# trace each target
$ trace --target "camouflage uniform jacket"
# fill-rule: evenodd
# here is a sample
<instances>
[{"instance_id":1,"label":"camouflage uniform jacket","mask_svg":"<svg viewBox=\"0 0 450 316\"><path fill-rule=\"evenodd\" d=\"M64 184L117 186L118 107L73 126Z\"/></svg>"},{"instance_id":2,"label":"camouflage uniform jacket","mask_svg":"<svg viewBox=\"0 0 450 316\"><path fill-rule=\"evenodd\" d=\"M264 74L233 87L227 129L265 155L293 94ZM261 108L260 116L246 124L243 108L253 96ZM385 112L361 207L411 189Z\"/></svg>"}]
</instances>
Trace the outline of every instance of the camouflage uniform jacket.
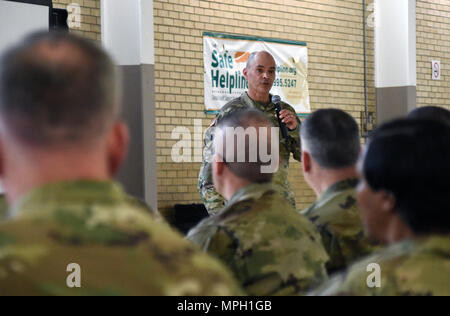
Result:
<instances>
[{"instance_id":1,"label":"camouflage uniform jacket","mask_svg":"<svg viewBox=\"0 0 450 316\"><path fill-rule=\"evenodd\" d=\"M11 218L0 223L0 295L236 295L242 293L232 275L220 262L207 256L180 236L135 200L124 193L121 187L113 182L75 181L44 185L28 193L12 207ZM79 264L81 287L69 288L66 283L67 278L74 281L67 270L70 263Z\"/></svg>"},{"instance_id":2,"label":"camouflage uniform jacket","mask_svg":"<svg viewBox=\"0 0 450 316\"><path fill-rule=\"evenodd\" d=\"M231 269L249 295L289 295L302 294L309 288L318 284L326 278L325 262L329 259L322 245L316 228L303 216L295 212L287 201L278 193L274 190L272 184L268 184L252 184L239 190L220 213L206 219L201 222L189 232L187 238L200 246L206 251L222 259Z\"/></svg>"},{"instance_id":3,"label":"camouflage uniform jacket","mask_svg":"<svg viewBox=\"0 0 450 316\"><path fill-rule=\"evenodd\" d=\"M315 224L321 234L323 243L330 257L330 261L327 264L327 270L329 274L345 268L352 262L369 254L376 250L375 246L369 240L364 233L364 229L356 201L356 193L355 189L358 179L347 179L336 183L332 185L320 196L318 200L309 207L301 212Z\"/></svg>"},{"instance_id":4,"label":"camouflage uniform jacket","mask_svg":"<svg viewBox=\"0 0 450 316\"><path fill-rule=\"evenodd\" d=\"M413 240L403 241L393 245L354 264L346 271L338 274L325 283L318 289L309 294L314 295L379 295L386 296L427 295L450 296L450 236L433 235ZM380 268L380 287L375 287L376 283L369 286L367 281L375 282L373 274L375 270L367 266L372 263L377 263Z\"/></svg>"},{"instance_id":5,"label":"camouflage uniform jacket","mask_svg":"<svg viewBox=\"0 0 450 316\"><path fill-rule=\"evenodd\" d=\"M7 217L8 207L8 203L6 199L6 197L4 193L1 193L0 196L0 221L5 219Z\"/></svg>"},{"instance_id":6,"label":"camouflage uniform jacket","mask_svg":"<svg viewBox=\"0 0 450 316\"><path fill-rule=\"evenodd\" d=\"M275 115L274 104L270 103L266 105L260 103L252 100L246 92L239 97L226 104L217 115L216 118L206 132L204 142L204 153L203 160L199 174L198 187L201 198L210 214L217 214L224 205L224 198L214 188L212 177L211 163L213 154L213 150L214 128L222 118L226 117L230 113L236 110L250 108L255 108L262 111L276 128L280 126ZM295 209L295 197L290 187L288 179L288 173L290 153L293 153L294 159L300 161L301 157L300 139L299 136L300 121L297 117L298 125L296 129L288 132L288 140L284 139L280 131L279 135L280 142L279 146L280 154L280 162L278 171L274 175L273 182L279 190L289 201ZM295 114L295 110L291 106L286 103L282 103L282 109L287 109Z\"/></svg>"}]
</instances>

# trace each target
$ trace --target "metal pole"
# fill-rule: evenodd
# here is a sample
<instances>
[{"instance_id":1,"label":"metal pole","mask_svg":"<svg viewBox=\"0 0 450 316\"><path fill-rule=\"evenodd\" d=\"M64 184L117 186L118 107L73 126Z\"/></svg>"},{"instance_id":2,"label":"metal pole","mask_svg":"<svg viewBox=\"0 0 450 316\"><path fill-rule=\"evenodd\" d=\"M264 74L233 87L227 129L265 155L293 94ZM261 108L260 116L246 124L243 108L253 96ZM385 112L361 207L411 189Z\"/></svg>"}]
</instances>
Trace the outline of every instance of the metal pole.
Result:
<instances>
[{"instance_id":1,"label":"metal pole","mask_svg":"<svg viewBox=\"0 0 450 316\"><path fill-rule=\"evenodd\" d=\"M368 118L368 114L367 93L367 57L366 36L366 2L367 1L363 0L363 35L364 65L364 92L365 112L365 120L364 125L367 129L368 123L369 125ZM364 131L365 134L363 136L366 140L367 136L367 131Z\"/></svg>"}]
</instances>

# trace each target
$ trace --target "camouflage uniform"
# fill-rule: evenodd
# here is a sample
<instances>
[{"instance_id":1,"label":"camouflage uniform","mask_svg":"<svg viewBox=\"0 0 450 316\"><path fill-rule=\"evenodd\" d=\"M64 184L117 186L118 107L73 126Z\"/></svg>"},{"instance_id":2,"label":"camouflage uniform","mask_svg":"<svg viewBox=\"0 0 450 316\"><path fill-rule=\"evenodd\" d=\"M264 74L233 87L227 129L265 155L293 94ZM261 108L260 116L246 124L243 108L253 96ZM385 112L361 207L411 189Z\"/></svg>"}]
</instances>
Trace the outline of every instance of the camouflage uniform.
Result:
<instances>
[{"instance_id":1,"label":"camouflage uniform","mask_svg":"<svg viewBox=\"0 0 450 316\"><path fill-rule=\"evenodd\" d=\"M316 290L309 294L313 295L375 295L392 296L415 295L431 295L446 296L450 295L450 236L435 235L413 240L402 241L360 261L349 268L346 272L338 274ZM374 269L367 270L367 266L372 263L376 263L380 265L381 287L368 287L367 280L373 281Z\"/></svg>"},{"instance_id":2,"label":"camouflage uniform","mask_svg":"<svg viewBox=\"0 0 450 316\"><path fill-rule=\"evenodd\" d=\"M320 196L318 200L309 207L301 212L315 224L321 234L323 243L330 257L330 261L327 264L327 270L329 274L345 268L352 262L373 252L376 248L364 234L364 229L356 201L356 193L355 189L358 179L348 179L336 183L332 185Z\"/></svg>"},{"instance_id":3,"label":"camouflage uniform","mask_svg":"<svg viewBox=\"0 0 450 316\"><path fill-rule=\"evenodd\" d=\"M326 278L325 262L329 259L322 245L316 228L303 216L296 213L285 199L273 189L273 184L252 184L237 191L222 211L218 214L202 221L188 233L187 238L200 246L206 251L219 257L230 267L249 295L289 295L302 294L309 288L318 284Z\"/></svg>"},{"instance_id":4,"label":"camouflage uniform","mask_svg":"<svg viewBox=\"0 0 450 316\"><path fill-rule=\"evenodd\" d=\"M76 181L45 185L33 190L15 204L11 210L12 218L0 223L0 295L236 295L242 293L232 275L217 261L207 256L176 233L156 217L149 214L149 209L144 209L141 203L134 200L125 194L120 186L111 182ZM66 284L66 279L72 274L66 270L69 263L77 263L81 268L81 288L69 288Z\"/></svg>"},{"instance_id":5,"label":"camouflage uniform","mask_svg":"<svg viewBox=\"0 0 450 316\"><path fill-rule=\"evenodd\" d=\"M264 112L269 120L275 127L279 127L278 121L275 115L274 104L270 103L266 105L260 103L252 100L246 92L239 97L226 104L217 115L216 118L206 132L204 142L204 154L198 181L198 187L201 198L210 214L217 214L224 205L224 198L214 188L212 177L211 163L213 154L213 150L214 128L222 118L236 110L251 108L255 108ZM289 200L295 210L295 197L290 187L288 179L288 173L290 153L293 153L294 159L300 161L301 157L300 141L299 134L300 121L297 117L298 127L292 131L288 131L289 136L288 140L284 139L280 130L280 147L280 163L278 171L274 175L273 182L282 195ZM282 108L290 111L295 114L295 110L290 105L282 102Z\"/></svg>"},{"instance_id":6,"label":"camouflage uniform","mask_svg":"<svg viewBox=\"0 0 450 316\"><path fill-rule=\"evenodd\" d=\"M0 221L6 218L7 217L8 205L6 198L6 197L3 192L2 194L1 192L0 197Z\"/></svg>"}]
</instances>

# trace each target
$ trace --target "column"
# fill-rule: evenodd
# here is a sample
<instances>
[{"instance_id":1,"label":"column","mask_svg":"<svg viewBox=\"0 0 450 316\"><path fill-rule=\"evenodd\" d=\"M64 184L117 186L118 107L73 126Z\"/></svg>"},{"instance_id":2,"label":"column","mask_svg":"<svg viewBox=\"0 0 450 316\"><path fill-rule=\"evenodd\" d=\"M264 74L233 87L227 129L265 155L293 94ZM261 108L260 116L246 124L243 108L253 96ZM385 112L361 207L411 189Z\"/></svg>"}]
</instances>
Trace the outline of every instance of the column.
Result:
<instances>
[{"instance_id":1,"label":"column","mask_svg":"<svg viewBox=\"0 0 450 316\"><path fill-rule=\"evenodd\" d=\"M377 125L392 119L403 116L410 110L416 107L416 27L415 0L375 0L374 4L375 22L375 77L377 120Z\"/></svg>"},{"instance_id":2,"label":"column","mask_svg":"<svg viewBox=\"0 0 450 316\"><path fill-rule=\"evenodd\" d=\"M127 192L146 201L153 209L157 209L156 139L154 83L154 51L153 0L101 0L101 15L102 43L104 47L112 56L117 64L119 76L122 82L123 89L122 94L122 118L127 122L130 129L130 145L127 158L118 176L118 180L123 184Z\"/></svg>"}]
</instances>

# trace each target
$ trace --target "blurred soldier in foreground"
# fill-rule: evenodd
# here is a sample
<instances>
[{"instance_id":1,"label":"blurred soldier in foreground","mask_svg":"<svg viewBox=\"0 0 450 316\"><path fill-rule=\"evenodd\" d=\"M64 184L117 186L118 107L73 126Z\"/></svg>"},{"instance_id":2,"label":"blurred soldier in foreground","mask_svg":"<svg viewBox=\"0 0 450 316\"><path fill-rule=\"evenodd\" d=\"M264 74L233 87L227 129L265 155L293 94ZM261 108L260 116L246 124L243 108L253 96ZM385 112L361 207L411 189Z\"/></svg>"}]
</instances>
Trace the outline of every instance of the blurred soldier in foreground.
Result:
<instances>
[{"instance_id":1,"label":"blurred soldier in foreground","mask_svg":"<svg viewBox=\"0 0 450 316\"><path fill-rule=\"evenodd\" d=\"M275 61L271 54L265 51L250 53L246 67L243 71L244 76L248 81L248 91L225 105L223 107L211 125L206 132L204 142L204 154L198 181L198 187L201 198L210 214L217 214L222 208L225 202L224 198L214 187L212 178L213 142L215 135L214 131L221 120L225 118L234 111L242 109L257 109L263 112L272 124L276 127L281 127L275 115L275 105L272 101L272 97L269 92L271 89L275 78L276 68ZM287 128L287 138L282 137L282 133L280 132L279 142L280 164L278 171L274 174L273 180L274 186L289 202L295 210L295 197L290 187L288 179L289 160L291 152L296 160L300 161L300 141L298 133L298 129L300 122L296 115L295 110L288 103L281 102L281 106L280 117Z\"/></svg>"},{"instance_id":2,"label":"blurred soldier in foreground","mask_svg":"<svg viewBox=\"0 0 450 316\"><path fill-rule=\"evenodd\" d=\"M450 210L449 205L450 187L447 182L450 177L450 127L442 122L433 121L402 119L385 124L374 132L360 162L359 170L361 174L358 189L358 202L361 207L366 230L373 237L391 246L386 249L366 258L353 265L344 273L337 275L311 294L335 295L450 295Z\"/></svg>"},{"instance_id":3,"label":"blurred soldier in foreground","mask_svg":"<svg viewBox=\"0 0 450 316\"><path fill-rule=\"evenodd\" d=\"M6 218L7 216L7 212L9 207L4 192L1 192L0 195L0 221Z\"/></svg>"},{"instance_id":4,"label":"blurred soldier in foreground","mask_svg":"<svg viewBox=\"0 0 450 316\"><path fill-rule=\"evenodd\" d=\"M127 146L127 127L117 119L119 108L113 92L115 88L114 67L108 56L91 42L68 34L51 32L34 34L5 54L0 61L0 176L8 199L12 206L9 219L0 223L0 295L233 295L241 293L231 276L222 265L199 251L151 214L151 211L126 194L120 186L111 180L122 162Z\"/></svg>"},{"instance_id":5,"label":"blurred soldier in foreground","mask_svg":"<svg viewBox=\"0 0 450 316\"><path fill-rule=\"evenodd\" d=\"M249 295L288 295L301 294L326 278L325 262L329 259L321 243L320 236L313 224L294 210L288 201L275 190L271 182L272 174L276 169L270 169L263 157L269 146L272 156L271 163L278 160L278 148L271 146L278 141L278 128L273 127L262 112L254 109L237 111L231 113L219 123L214 142L215 154L212 170L215 188L228 200L227 206L218 214L202 221L188 233L187 238L199 245L206 251L217 256L230 267ZM238 147L240 137L246 141L242 147ZM248 136L243 137L244 129Z\"/></svg>"},{"instance_id":6,"label":"blurred soldier in foreground","mask_svg":"<svg viewBox=\"0 0 450 316\"><path fill-rule=\"evenodd\" d=\"M330 260L327 264L327 272L331 273L344 268L353 261L372 252L374 248L364 234L364 230L356 200L356 191L357 179L356 164L360 150L360 140L357 123L349 114L337 109L320 109L309 115L302 125L301 130L303 173L305 180L316 193L318 200L301 213L308 218L317 226L321 234L325 248L330 256Z\"/></svg>"}]
</instances>

